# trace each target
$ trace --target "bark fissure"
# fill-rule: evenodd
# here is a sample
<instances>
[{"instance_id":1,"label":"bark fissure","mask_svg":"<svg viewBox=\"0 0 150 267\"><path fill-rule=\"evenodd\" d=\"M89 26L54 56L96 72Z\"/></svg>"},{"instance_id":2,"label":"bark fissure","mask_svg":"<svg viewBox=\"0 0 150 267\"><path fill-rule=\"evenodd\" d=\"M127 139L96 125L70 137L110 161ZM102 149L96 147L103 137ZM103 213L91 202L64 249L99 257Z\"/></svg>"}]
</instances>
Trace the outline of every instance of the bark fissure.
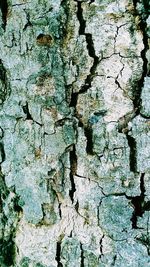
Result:
<instances>
[{"instance_id":1,"label":"bark fissure","mask_svg":"<svg viewBox=\"0 0 150 267\"><path fill-rule=\"evenodd\" d=\"M80 121L80 117L79 120L79 127L82 127L84 130L84 134L86 138L87 141L86 146L86 150L87 154L93 155L93 140L92 135L93 137L93 131L91 125L86 126Z\"/></svg>"},{"instance_id":2,"label":"bark fissure","mask_svg":"<svg viewBox=\"0 0 150 267\"><path fill-rule=\"evenodd\" d=\"M88 89L91 88L91 84L95 74L96 74L96 70L99 62L99 58L96 55L93 41L92 36L92 34L88 33L85 32L86 26L86 22L84 19L83 15L82 2L77 2L77 16L79 23L79 35L84 35L86 40L88 53L91 58L93 58L93 63L90 69L90 73L86 77L84 85L82 85L80 91L76 93L72 92L70 104L70 107L74 107L75 111L75 115L76 117L79 121L79 126L83 127L85 136L86 136L87 141L86 150L87 154L93 154L93 147L92 132L92 128L90 125L86 126L84 126L79 117L77 113L76 108L77 103L79 94L83 94L83 93L87 92Z\"/></svg>"},{"instance_id":3,"label":"bark fissure","mask_svg":"<svg viewBox=\"0 0 150 267\"><path fill-rule=\"evenodd\" d=\"M117 259L117 255L114 255L113 259L112 266L115 266L115 263Z\"/></svg>"},{"instance_id":4,"label":"bark fissure","mask_svg":"<svg viewBox=\"0 0 150 267\"><path fill-rule=\"evenodd\" d=\"M81 252L80 259L81 257L80 267L84 267L84 252L82 243L80 243L80 248Z\"/></svg>"},{"instance_id":5,"label":"bark fissure","mask_svg":"<svg viewBox=\"0 0 150 267\"><path fill-rule=\"evenodd\" d=\"M0 79L1 83L0 90L0 104L2 104L6 99L7 95L9 91L9 86L7 76L7 72L1 59L0 60Z\"/></svg>"},{"instance_id":6,"label":"bark fissure","mask_svg":"<svg viewBox=\"0 0 150 267\"><path fill-rule=\"evenodd\" d=\"M142 90L144 83L145 76L148 75L148 61L146 55L147 52L149 48L147 30L147 25L146 20L148 17L148 13L149 5L147 1L142 1L143 3L144 10L143 14L139 14L139 13L137 10L137 3L140 1L134 0L133 3L135 11L135 14L140 16L140 21L139 26L141 31L143 35L143 40L144 48L141 52L141 57L143 61L143 70L142 74L141 79L137 82L136 87L134 91L134 96L133 103L135 110L136 108L136 113L137 115L140 114L141 104L141 96Z\"/></svg>"},{"instance_id":7,"label":"bark fissure","mask_svg":"<svg viewBox=\"0 0 150 267\"><path fill-rule=\"evenodd\" d=\"M62 214L61 207L62 203L59 203L58 207L60 219L62 218Z\"/></svg>"},{"instance_id":8,"label":"bark fissure","mask_svg":"<svg viewBox=\"0 0 150 267\"><path fill-rule=\"evenodd\" d=\"M5 200L9 198L10 192L7 188L5 181L5 178L1 170L1 165L0 168L0 214L1 212L2 233L0 241L0 261L3 265L4 267L7 266L15 266L16 250L15 238L16 234L16 227L18 220L19 222L19 217L20 211L22 211L21 207L19 207L18 203L18 199L16 195L14 197L11 201L12 203L8 206L9 210L9 214L5 214L5 212L3 208L5 207ZM5 160L5 155L4 144L0 143L1 161L2 164ZM6 236L5 231L8 231ZM9 224L9 231L7 230ZM13 214L15 210L16 214Z\"/></svg>"},{"instance_id":9,"label":"bark fissure","mask_svg":"<svg viewBox=\"0 0 150 267\"><path fill-rule=\"evenodd\" d=\"M26 115L26 119L29 120L33 120L33 119L29 111L28 103L26 101L26 105L22 106L23 111Z\"/></svg>"},{"instance_id":10,"label":"bark fissure","mask_svg":"<svg viewBox=\"0 0 150 267\"><path fill-rule=\"evenodd\" d=\"M142 217L144 213L147 208L146 205L147 207L147 202L145 202L145 192L146 192L144 183L144 179L145 173L141 173L140 180L140 188L141 194L138 196L133 197L125 196L129 199L130 199L134 209L131 220L132 224L132 228L135 229L140 229L137 224L138 222L138 217Z\"/></svg>"},{"instance_id":11,"label":"bark fissure","mask_svg":"<svg viewBox=\"0 0 150 267\"><path fill-rule=\"evenodd\" d=\"M8 4L7 0L1 0L0 3L0 7L2 14L3 27L4 31L7 23L8 6Z\"/></svg>"},{"instance_id":12,"label":"bark fissure","mask_svg":"<svg viewBox=\"0 0 150 267\"><path fill-rule=\"evenodd\" d=\"M93 144L92 133L93 135L92 127L88 126L89 127L84 127L84 133L86 137L87 140L86 149L87 154L89 154L93 155Z\"/></svg>"},{"instance_id":13,"label":"bark fissure","mask_svg":"<svg viewBox=\"0 0 150 267\"><path fill-rule=\"evenodd\" d=\"M103 255L103 245L104 233L102 237L103 238L101 238L99 243L100 245L100 259Z\"/></svg>"},{"instance_id":14,"label":"bark fissure","mask_svg":"<svg viewBox=\"0 0 150 267\"><path fill-rule=\"evenodd\" d=\"M63 267L62 263L61 262L61 241L58 241L56 245L56 255L55 259L57 262L57 267Z\"/></svg>"},{"instance_id":15,"label":"bark fissure","mask_svg":"<svg viewBox=\"0 0 150 267\"><path fill-rule=\"evenodd\" d=\"M82 86L80 92L79 90L79 94L86 92L91 86L91 83L95 74L97 66L99 62L99 58L96 56L95 51L92 35L92 34L84 32L86 31L86 22L83 17L83 15L82 2L77 2L77 8L78 6L77 13L77 17L79 21L80 25L79 30L79 35L84 35L86 39L88 53L91 58L93 58L94 61L92 66L90 70L90 74L87 77L85 81L85 84Z\"/></svg>"},{"instance_id":16,"label":"bark fissure","mask_svg":"<svg viewBox=\"0 0 150 267\"><path fill-rule=\"evenodd\" d=\"M0 149L1 159L1 163L5 161L5 153L4 146L2 142L0 142Z\"/></svg>"},{"instance_id":17,"label":"bark fissure","mask_svg":"<svg viewBox=\"0 0 150 267\"><path fill-rule=\"evenodd\" d=\"M69 195L72 202L73 204L74 200L74 194L76 190L76 188L74 180L74 175L76 174L77 166L77 161L76 148L74 144L73 147L72 151L70 151L70 177L71 189L69 191Z\"/></svg>"},{"instance_id":18,"label":"bark fissure","mask_svg":"<svg viewBox=\"0 0 150 267\"><path fill-rule=\"evenodd\" d=\"M26 13L27 22L24 27L23 30L24 32L28 27L32 26L31 27L33 26L30 20L30 16L29 13Z\"/></svg>"},{"instance_id":19,"label":"bark fissure","mask_svg":"<svg viewBox=\"0 0 150 267\"><path fill-rule=\"evenodd\" d=\"M15 262L15 256L16 248L15 243L13 239L14 239L14 234L12 233L9 238L8 240L0 240L0 249L1 253L0 257L0 261L4 263L6 267L7 266L14 266Z\"/></svg>"},{"instance_id":20,"label":"bark fissure","mask_svg":"<svg viewBox=\"0 0 150 267\"><path fill-rule=\"evenodd\" d=\"M137 173L137 155L136 140L132 136L128 134L128 133L127 131L126 135L130 151L129 161L130 163L130 171L135 173L136 171Z\"/></svg>"}]
</instances>

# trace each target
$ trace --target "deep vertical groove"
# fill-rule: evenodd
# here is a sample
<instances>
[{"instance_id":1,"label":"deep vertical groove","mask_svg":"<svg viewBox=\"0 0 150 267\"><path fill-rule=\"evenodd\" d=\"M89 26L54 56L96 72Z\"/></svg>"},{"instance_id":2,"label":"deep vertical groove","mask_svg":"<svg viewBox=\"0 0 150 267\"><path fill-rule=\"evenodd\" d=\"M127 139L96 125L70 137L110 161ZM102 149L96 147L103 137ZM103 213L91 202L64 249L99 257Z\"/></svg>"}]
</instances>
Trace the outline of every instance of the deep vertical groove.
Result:
<instances>
[{"instance_id":1,"label":"deep vertical groove","mask_svg":"<svg viewBox=\"0 0 150 267\"><path fill-rule=\"evenodd\" d=\"M9 91L9 85L7 77L7 72L5 68L1 59L0 60L0 74L1 86L0 95L0 99L2 103L4 102Z\"/></svg>"},{"instance_id":2,"label":"deep vertical groove","mask_svg":"<svg viewBox=\"0 0 150 267\"><path fill-rule=\"evenodd\" d=\"M1 159L1 163L5 161L5 155L4 146L2 142L0 142L0 149Z\"/></svg>"},{"instance_id":3,"label":"deep vertical groove","mask_svg":"<svg viewBox=\"0 0 150 267\"><path fill-rule=\"evenodd\" d=\"M79 35L85 35L86 22L83 17L82 2L77 2L77 8L78 6L77 13L77 17L80 24L79 29Z\"/></svg>"},{"instance_id":4,"label":"deep vertical groove","mask_svg":"<svg viewBox=\"0 0 150 267\"><path fill-rule=\"evenodd\" d=\"M84 126L81 122L79 117L77 113L76 107L78 99L78 95L83 93L87 92L88 89L91 88L91 84L93 80L94 76L96 72L97 66L99 62L99 58L96 55L93 41L92 36L92 34L84 32L86 31L86 21L85 21L83 16L82 1L80 2L76 1L77 3L77 16L79 23L79 35L84 35L86 40L88 53L91 58L93 58L93 63L90 69L90 73L87 76L84 83L81 87L79 92L77 93L72 92L70 104L70 107L74 107L75 111L75 116L79 121L79 123L81 123L81 127L83 127L85 136L86 136L87 141L86 152L89 154L93 154L93 147L92 132L92 128L90 125Z\"/></svg>"},{"instance_id":5,"label":"deep vertical groove","mask_svg":"<svg viewBox=\"0 0 150 267\"><path fill-rule=\"evenodd\" d=\"M60 202L58 206L60 219L62 218L61 205L61 204Z\"/></svg>"},{"instance_id":6,"label":"deep vertical groove","mask_svg":"<svg viewBox=\"0 0 150 267\"><path fill-rule=\"evenodd\" d=\"M78 93L72 93L71 96L70 106L69 104L70 107L75 107L76 108L78 97Z\"/></svg>"},{"instance_id":7,"label":"deep vertical groove","mask_svg":"<svg viewBox=\"0 0 150 267\"><path fill-rule=\"evenodd\" d=\"M142 173L140 179L140 184L141 196L144 197L145 197L145 192L146 192L145 188L144 179L145 173Z\"/></svg>"},{"instance_id":8,"label":"deep vertical groove","mask_svg":"<svg viewBox=\"0 0 150 267\"><path fill-rule=\"evenodd\" d=\"M7 0L0 0L0 7L2 14L3 28L5 29L7 22L8 7L8 5Z\"/></svg>"},{"instance_id":9,"label":"deep vertical groove","mask_svg":"<svg viewBox=\"0 0 150 267\"><path fill-rule=\"evenodd\" d=\"M15 240L16 230L14 225L15 211L16 213L16 218L18 217L20 210L17 202L17 197L14 198L13 201L10 206L10 212L9 214L10 218L6 217L3 209L4 205L4 203L9 196L10 193L5 183L5 178L1 170L1 165L0 167L0 202L1 224L1 233L2 233L0 241L0 262L1 266L15 266L16 248ZM0 145L1 159L1 163L5 161L5 152L3 143L1 141ZM5 232L7 228L8 233L5 236ZM13 211L12 218L11 216L11 208ZM10 223L10 227L9 232L8 230L8 226ZM12 220L11 225L10 222L11 220ZM16 221L18 220L17 218Z\"/></svg>"},{"instance_id":10,"label":"deep vertical groove","mask_svg":"<svg viewBox=\"0 0 150 267\"><path fill-rule=\"evenodd\" d=\"M22 107L23 111L26 115L27 116L26 119L29 120L33 120L33 119L29 111L28 103L26 101L26 105Z\"/></svg>"},{"instance_id":11,"label":"deep vertical groove","mask_svg":"<svg viewBox=\"0 0 150 267\"><path fill-rule=\"evenodd\" d=\"M74 180L74 176L76 173L77 166L77 162L76 149L74 144L73 147L72 151L70 151L70 175L71 189L69 191L69 195L72 202L73 204L74 200L74 194L76 190L76 188Z\"/></svg>"},{"instance_id":12,"label":"deep vertical groove","mask_svg":"<svg viewBox=\"0 0 150 267\"><path fill-rule=\"evenodd\" d=\"M144 79L148 73L148 61L146 57L146 54L149 48L147 30L147 26L146 19L148 18L149 2L147 1L142 1L143 3L144 12L141 14L139 14L141 20L139 24L140 29L143 35L143 40L144 48L141 52L141 57L143 61L143 72L140 80L137 82L134 94L133 105L134 103L134 109L135 107L136 111L137 116L140 112L141 106L141 96L142 90L144 83ZM133 0L134 10L135 8L135 13L138 14L137 7L138 0Z\"/></svg>"},{"instance_id":13,"label":"deep vertical groove","mask_svg":"<svg viewBox=\"0 0 150 267\"><path fill-rule=\"evenodd\" d=\"M131 220L132 224L132 228L134 229L138 229L139 228L137 224L138 220L138 217L142 217L146 209L145 208L145 204L148 204L145 201L145 193L146 189L145 191L144 179L145 173L141 173L140 180L140 190L141 192L139 196L132 197L128 197L126 198L130 199L134 209Z\"/></svg>"},{"instance_id":14,"label":"deep vertical groove","mask_svg":"<svg viewBox=\"0 0 150 267\"><path fill-rule=\"evenodd\" d=\"M103 238L101 238L99 243L100 245L100 259L103 255L103 245L104 233L102 237Z\"/></svg>"},{"instance_id":15,"label":"deep vertical groove","mask_svg":"<svg viewBox=\"0 0 150 267\"><path fill-rule=\"evenodd\" d=\"M82 2L77 2L78 9L77 12L77 17L79 21L80 25L79 30L79 35L84 35L86 39L88 53L90 57L94 59L94 60L93 64L90 70L90 74L87 77L85 81L85 84L82 86L80 91L79 94L82 93L86 92L91 86L91 83L95 74L97 66L99 62L99 58L96 56L95 51L93 40L92 38L92 34L88 33L85 32L86 26L86 22L83 17Z\"/></svg>"},{"instance_id":16,"label":"deep vertical groove","mask_svg":"<svg viewBox=\"0 0 150 267\"><path fill-rule=\"evenodd\" d=\"M90 127L85 127L84 129L84 133L86 137L87 141L86 150L87 154L93 155L93 140L92 135L93 137L92 132L93 134L92 127L88 126Z\"/></svg>"},{"instance_id":17,"label":"deep vertical groove","mask_svg":"<svg viewBox=\"0 0 150 267\"><path fill-rule=\"evenodd\" d=\"M57 267L63 267L62 263L61 262L61 243L59 240L56 245L56 255L55 259L57 262Z\"/></svg>"},{"instance_id":18,"label":"deep vertical groove","mask_svg":"<svg viewBox=\"0 0 150 267\"><path fill-rule=\"evenodd\" d=\"M127 131L126 135L128 143L130 150L130 155L129 159L130 163L130 171L135 173L136 171L137 173L137 154L136 141L132 136L128 134L128 133Z\"/></svg>"},{"instance_id":19,"label":"deep vertical groove","mask_svg":"<svg viewBox=\"0 0 150 267\"><path fill-rule=\"evenodd\" d=\"M80 267L84 267L84 252L82 243L80 243L81 256L79 257L81 258Z\"/></svg>"}]
</instances>

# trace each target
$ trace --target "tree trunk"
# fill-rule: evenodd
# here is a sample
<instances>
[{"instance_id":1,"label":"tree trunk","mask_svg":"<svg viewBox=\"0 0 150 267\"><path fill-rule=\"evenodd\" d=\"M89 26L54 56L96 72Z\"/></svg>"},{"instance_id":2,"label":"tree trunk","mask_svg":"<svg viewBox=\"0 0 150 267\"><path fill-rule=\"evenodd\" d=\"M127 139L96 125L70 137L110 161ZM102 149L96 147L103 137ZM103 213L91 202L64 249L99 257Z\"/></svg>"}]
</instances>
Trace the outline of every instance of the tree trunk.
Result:
<instances>
[{"instance_id":1,"label":"tree trunk","mask_svg":"<svg viewBox=\"0 0 150 267\"><path fill-rule=\"evenodd\" d=\"M111 0L61 0L35 0L31 1L21 0L0 0L0 159L0 266L29 267L112 267L139 267L150 266L150 228L149 224L150 198L150 163L149 150L150 136L149 132L150 122L150 106L149 102L150 92L150 11L149 0L123 0L119 1Z\"/></svg>"}]
</instances>

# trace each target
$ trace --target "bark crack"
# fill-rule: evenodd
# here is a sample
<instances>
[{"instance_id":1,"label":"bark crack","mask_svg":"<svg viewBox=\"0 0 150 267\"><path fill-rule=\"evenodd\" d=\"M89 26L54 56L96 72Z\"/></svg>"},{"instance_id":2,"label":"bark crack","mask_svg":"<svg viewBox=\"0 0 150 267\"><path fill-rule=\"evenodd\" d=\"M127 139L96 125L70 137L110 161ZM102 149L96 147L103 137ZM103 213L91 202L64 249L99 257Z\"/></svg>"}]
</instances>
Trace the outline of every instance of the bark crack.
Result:
<instances>
[{"instance_id":1,"label":"bark crack","mask_svg":"<svg viewBox=\"0 0 150 267\"><path fill-rule=\"evenodd\" d=\"M79 23L79 35L84 35L86 40L88 53L91 58L93 58L93 63L90 69L90 72L87 76L84 83L81 87L79 92L72 92L70 103L70 107L74 107L75 111L75 115L76 117L79 121L79 126L83 128L85 136L86 136L87 142L86 150L87 154L93 154L93 147L92 132L92 128L90 125L86 126L84 126L79 117L77 113L76 108L77 103L79 94L83 94L83 93L87 92L88 89L91 88L91 84L93 79L96 72L97 66L99 62L99 58L96 55L93 41L92 36L92 34L88 33L86 33L86 21L85 21L83 16L82 1L81 2L77 2L77 16Z\"/></svg>"},{"instance_id":2,"label":"bark crack","mask_svg":"<svg viewBox=\"0 0 150 267\"><path fill-rule=\"evenodd\" d=\"M71 189L69 191L69 195L72 202L73 204L74 200L74 194L76 190L76 188L74 180L74 175L76 174L77 166L77 161L76 148L74 144L73 147L72 151L70 151L70 175Z\"/></svg>"},{"instance_id":3,"label":"bark crack","mask_svg":"<svg viewBox=\"0 0 150 267\"><path fill-rule=\"evenodd\" d=\"M130 151L129 161L130 163L130 171L135 173L136 171L137 173L137 147L135 138L130 135L129 134L127 131L126 135Z\"/></svg>"},{"instance_id":4,"label":"bark crack","mask_svg":"<svg viewBox=\"0 0 150 267\"><path fill-rule=\"evenodd\" d=\"M100 245L100 254L99 258L101 258L103 255L103 245L104 233L102 237L103 238L101 238L99 243Z\"/></svg>"},{"instance_id":5,"label":"bark crack","mask_svg":"<svg viewBox=\"0 0 150 267\"><path fill-rule=\"evenodd\" d=\"M61 241L58 241L56 245L56 255L55 259L57 262L57 267L63 267L62 263L61 262Z\"/></svg>"},{"instance_id":6,"label":"bark crack","mask_svg":"<svg viewBox=\"0 0 150 267\"><path fill-rule=\"evenodd\" d=\"M143 35L143 40L144 48L141 52L141 57L143 61L143 72L141 78L137 83L135 87L134 94L133 104L135 109L136 109L136 113L137 115L140 114L141 104L141 96L142 90L144 83L144 79L148 73L148 61L146 57L146 54L149 48L148 41L147 29L147 25L146 21L148 17L149 4L148 1L144 0L142 1L143 3L144 12L141 15L137 10L137 3L140 1L134 0L133 1L133 3L136 16L137 15L139 15L141 20L139 24L140 29Z\"/></svg>"},{"instance_id":7,"label":"bark crack","mask_svg":"<svg viewBox=\"0 0 150 267\"><path fill-rule=\"evenodd\" d=\"M7 96L7 94L9 91L9 85L7 77L7 72L5 68L1 59L0 60L0 80L1 84L0 89L0 104L4 104L3 103L5 100Z\"/></svg>"},{"instance_id":8,"label":"bark crack","mask_svg":"<svg viewBox=\"0 0 150 267\"><path fill-rule=\"evenodd\" d=\"M29 110L28 102L25 102L27 103L23 106L22 107L23 111L26 115L26 120L31 120L35 123L42 127L44 125L34 120ZM55 132L51 134L49 134L45 132L43 133L46 135L51 135L55 133ZM18 118L21 119L22 119L22 117Z\"/></svg>"},{"instance_id":9,"label":"bark crack","mask_svg":"<svg viewBox=\"0 0 150 267\"><path fill-rule=\"evenodd\" d=\"M134 209L131 220L132 224L132 228L135 229L140 229L137 224L138 222L138 217L142 217L145 211L149 209L150 209L150 205L149 201L147 202L145 202L145 192L146 192L144 183L144 179L145 173L141 173L140 180L140 188L141 194L139 196L131 197L126 195L127 199L130 199Z\"/></svg>"},{"instance_id":10,"label":"bark crack","mask_svg":"<svg viewBox=\"0 0 150 267\"><path fill-rule=\"evenodd\" d=\"M150 256L150 241L149 226L149 216L148 214L147 226L147 230L146 234L141 233L143 234L139 237L135 237L137 238L135 239L141 243L146 247L148 256Z\"/></svg>"},{"instance_id":11,"label":"bark crack","mask_svg":"<svg viewBox=\"0 0 150 267\"><path fill-rule=\"evenodd\" d=\"M80 25L79 28L79 35L84 35L86 40L88 53L91 58L93 58L93 64L91 67L90 72L85 81L84 85L83 85L78 93L74 93L72 94L72 98L77 98L78 94L81 94L85 92L91 87L91 83L95 74L97 66L99 62L99 58L96 55L93 40L92 35L91 33L87 33L85 32L86 26L86 22L83 17L82 0L81 2L77 2L77 17ZM73 100L71 98L71 104L72 103ZM71 105L70 103L70 107Z\"/></svg>"},{"instance_id":12,"label":"bark crack","mask_svg":"<svg viewBox=\"0 0 150 267\"><path fill-rule=\"evenodd\" d=\"M29 111L28 103L26 101L26 105L22 106L23 111L26 115L26 119L29 120L33 120L33 119Z\"/></svg>"},{"instance_id":13,"label":"bark crack","mask_svg":"<svg viewBox=\"0 0 150 267\"><path fill-rule=\"evenodd\" d=\"M0 252L1 250L0 257L0 263L4 266L15 266L16 248L15 240L16 230L17 224L20 218L20 213L22 210L18 203L19 197L15 194L14 189L12 192L11 203L9 203L8 208L8 214L5 214L5 212L3 208L4 207L7 200L10 196L10 192L7 188L5 181L5 178L1 170L1 164L0 167L0 217L1 229L0 248ZM3 143L1 141L0 145L1 161L1 163L5 161L5 152Z\"/></svg>"},{"instance_id":14,"label":"bark crack","mask_svg":"<svg viewBox=\"0 0 150 267\"><path fill-rule=\"evenodd\" d=\"M3 28L5 30L7 22L8 7L8 3L7 0L1 0L0 3L0 7L2 14Z\"/></svg>"},{"instance_id":15,"label":"bark crack","mask_svg":"<svg viewBox=\"0 0 150 267\"><path fill-rule=\"evenodd\" d=\"M80 243L80 247L81 253L80 257L81 257L80 267L84 267L84 252L82 243Z\"/></svg>"}]
</instances>

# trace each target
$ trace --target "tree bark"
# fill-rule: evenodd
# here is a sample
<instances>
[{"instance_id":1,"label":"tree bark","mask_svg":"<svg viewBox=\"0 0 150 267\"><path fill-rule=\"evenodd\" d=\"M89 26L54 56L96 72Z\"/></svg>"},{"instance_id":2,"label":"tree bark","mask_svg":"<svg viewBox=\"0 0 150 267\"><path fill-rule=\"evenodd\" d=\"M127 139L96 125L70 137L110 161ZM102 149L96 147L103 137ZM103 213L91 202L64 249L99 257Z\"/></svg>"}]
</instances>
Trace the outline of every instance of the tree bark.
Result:
<instances>
[{"instance_id":1,"label":"tree bark","mask_svg":"<svg viewBox=\"0 0 150 267\"><path fill-rule=\"evenodd\" d=\"M150 202L150 161L149 150L150 136L149 132L150 124L150 106L149 102L150 92L150 11L149 0L124 0L120 1L110 0L61 0L35 0L31 1L21 0L0 0L0 189L0 266L29 267L101 267L106 266L127 267L150 266L150 224L149 220Z\"/></svg>"}]
</instances>

